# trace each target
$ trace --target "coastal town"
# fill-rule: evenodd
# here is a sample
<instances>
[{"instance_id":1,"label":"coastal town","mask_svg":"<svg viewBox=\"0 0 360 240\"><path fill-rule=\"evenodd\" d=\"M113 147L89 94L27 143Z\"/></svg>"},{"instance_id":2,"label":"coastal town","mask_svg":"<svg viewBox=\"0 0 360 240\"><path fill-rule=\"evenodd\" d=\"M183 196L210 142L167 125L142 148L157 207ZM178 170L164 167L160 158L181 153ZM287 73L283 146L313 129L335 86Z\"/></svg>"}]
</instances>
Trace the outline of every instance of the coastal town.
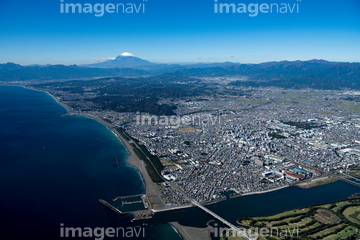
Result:
<instances>
[{"instance_id":1,"label":"coastal town","mask_svg":"<svg viewBox=\"0 0 360 240\"><path fill-rule=\"evenodd\" d=\"M160 99L159 104L174 104L176 115L168 116L151 115L145 112L122 112L101 109L88 99L96 96L97 88L91 88L86 95L49 87L44 89L72 108L70 113L100 118L123 130L151 153L158 158L162 165L161 177L167 181L159 185L159 193L165 205L161 208L172 208L188 205L189 201L175 188L180 188L197 201L204 204L236 196L269 191L300 183L312 183L318 179L333 181L329 174L348 174L356 171L360 163L360 119L358 103L344 100L352 96L357 96L357 92L304 90L287 90L276 88L254 88L228 87L235 91L252 93L249 95L235 96L231 95L190 97L174 99ZM218 84L226 84L226 79L219 79Z\"/></svg>"}]
</instances>

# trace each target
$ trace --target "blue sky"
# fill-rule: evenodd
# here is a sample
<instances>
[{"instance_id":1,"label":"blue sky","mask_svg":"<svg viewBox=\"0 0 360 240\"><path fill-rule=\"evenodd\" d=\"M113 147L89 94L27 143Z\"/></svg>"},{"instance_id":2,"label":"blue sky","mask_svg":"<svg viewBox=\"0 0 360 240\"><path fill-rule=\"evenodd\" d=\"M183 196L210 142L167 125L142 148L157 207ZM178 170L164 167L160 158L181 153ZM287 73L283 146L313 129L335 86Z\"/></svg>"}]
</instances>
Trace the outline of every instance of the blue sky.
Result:
<instances>
[{"instance_id":1,"label":"blue sky","mask_svg":"<svg viewBox=\"0 0 360 240\"><path fill-rule=\"evenodd\" d=\"M246 63L256 63L268 61L321 59L335 61L360 62L360 0L354 0L244 0L218 0L218 3L250 4L277 3L285 3L292 7L294 3L299 5L299 13L260 13L255 17L250 17L248 13L214 13L214 0L62 0L66 3L89 3L93 6L97 3L110 4L127 3L145 6L145 13L132 14L116 13L106 13L101 17L97 17L92 13L60 13L60 0L0 0L0 63L13 62L24 65L33 64L84 64L116 56L126 51L144 59L156 62L221 62L228 61Z\"/></svg>"}]
</instances>

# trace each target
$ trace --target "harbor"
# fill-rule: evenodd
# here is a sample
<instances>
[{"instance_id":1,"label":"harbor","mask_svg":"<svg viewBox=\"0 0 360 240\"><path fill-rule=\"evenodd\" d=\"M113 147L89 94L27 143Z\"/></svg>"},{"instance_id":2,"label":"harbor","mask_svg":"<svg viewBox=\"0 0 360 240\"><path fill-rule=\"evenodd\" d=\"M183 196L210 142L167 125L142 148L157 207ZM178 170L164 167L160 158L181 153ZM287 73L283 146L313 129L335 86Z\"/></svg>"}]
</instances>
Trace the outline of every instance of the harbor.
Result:
<instances>
[{"instance_id":1,"label":"harbor","mask_svg":"<svg viewBox=\"0 0 360 240\"><path fill-rule=\"evenodd\" d=\"M154 213L151 208L150 206L151 206L147 195L145 194L137 194L139 195L117 196L113 198L112 197L111 203L108 202L102 199L99 199L99 202L106 206L118 214L123 215L127 214L131 214L134 216L134 220L137 220L148 219L152 217Z\"/></svg>"}]
</instances>

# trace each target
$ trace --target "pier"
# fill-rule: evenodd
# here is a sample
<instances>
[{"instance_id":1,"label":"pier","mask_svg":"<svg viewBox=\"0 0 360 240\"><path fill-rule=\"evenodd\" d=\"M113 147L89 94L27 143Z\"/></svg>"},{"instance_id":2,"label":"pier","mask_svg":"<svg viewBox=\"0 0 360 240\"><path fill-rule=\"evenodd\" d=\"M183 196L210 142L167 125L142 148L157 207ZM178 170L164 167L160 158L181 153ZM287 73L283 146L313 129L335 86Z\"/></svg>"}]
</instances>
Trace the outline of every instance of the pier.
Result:
<instances>
[{"instance_id":1,"label":"pier","mask_svg":"<svg viewBox=\"0 0 360 240\"><path fill-rule=\"evenodd\" d=\"M140 201L132 201L126 202L128 201L122 201L121 203L121 207L123 207L125 205L129 205L139 203L143 203L143 200L138 200Z\"/></svg>"},{"instance_id":2,"label":"pier","mask_svg":"<svg viewBox=\"0 0 360 240\"><path fill-rule=\"evenodd\" d=\"M100 204L101 203L115 212L121 215L122 214L123 214L120 210L116 208L104 200L103 199L99 199Z\"/></svg>"}]
</instances>

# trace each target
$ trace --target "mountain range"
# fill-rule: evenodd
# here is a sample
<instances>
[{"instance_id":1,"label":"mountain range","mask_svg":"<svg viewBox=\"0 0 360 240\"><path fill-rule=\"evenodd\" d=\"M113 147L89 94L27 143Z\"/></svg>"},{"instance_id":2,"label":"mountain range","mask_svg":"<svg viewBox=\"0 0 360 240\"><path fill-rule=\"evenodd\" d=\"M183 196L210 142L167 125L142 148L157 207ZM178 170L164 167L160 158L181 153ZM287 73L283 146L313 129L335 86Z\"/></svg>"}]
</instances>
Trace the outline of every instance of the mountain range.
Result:
<instances>
[{"instance_id":1,"label":"mountain range","mask_svg":"<svg viewBox=\"0 0 360 240\"><path fill-rule=\"evenodd\" d=\"M147 71L139 69L127 68L98 68L82 67L75 65L66 66L64 65L43 65L22 66L17 64L11 63L4 64L0 64L0 81L20 81L43 80L61 79L92 78L96 77L119 76L124 76L131 77L148 75Z\"/></svg>"},{"instance_id":2,"label":"mountain range","mask_svg":"<svg viewBox=\"0 0 360 240\"><path fill-rule=\"evenodd\" d=\"M0 64L0 81L14 81L37 80L88 78L111 76L117 76L134 77L154 75L163 75L175 77L237 77L242 78L246 77L247 81L235 81L231 83L232 85L243 86L274 86L288 88L302 88L306 87L324 89L342 89L346 88L355 89L360 89L360 63L332 62L323 60L293 61L268 62L257 64L244 64L228 62L220 63L203 63L182 65L178 64L160 64L151 62L137 57L131 54L126 52L113 59L102 62L79 66L75 65L66 66L64 65L41 65L23 66L12 63Z\"/></svg>"}]
</instances>

